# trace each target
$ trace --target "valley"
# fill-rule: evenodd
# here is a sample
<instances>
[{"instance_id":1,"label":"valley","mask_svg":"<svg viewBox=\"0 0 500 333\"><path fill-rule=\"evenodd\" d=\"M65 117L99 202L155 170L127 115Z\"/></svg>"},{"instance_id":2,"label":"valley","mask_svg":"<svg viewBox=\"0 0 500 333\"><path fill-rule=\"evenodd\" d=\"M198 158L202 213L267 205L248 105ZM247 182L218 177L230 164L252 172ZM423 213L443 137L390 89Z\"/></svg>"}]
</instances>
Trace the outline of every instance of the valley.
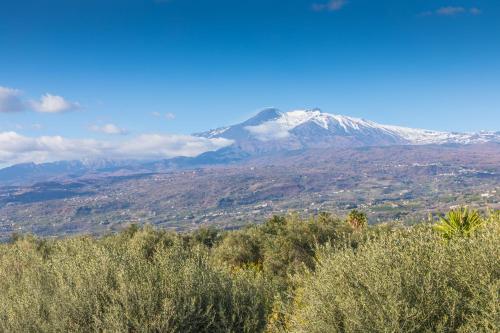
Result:
<instances>
[{"instance_id":1,"label":"valley","mask_svg":"<svg viewBox=\"0 0 500 333\"><path fill-rule=\"evenodd\" d=\"M32 233L45 236L64 235L82 233L102 234L119 230L131 223L148 224L180 231L185 231L211 225L228 229L240 227L273 215L294 211L306 216L322 211L342 215L354 208L366 211L371 223L394 220L410 224L421 221L430 213L438 213L463 204L482 209L500 207L500 144L491 143L472 145L434 145L315 149L276 152L245 159L236 163L157 171L151 170L122 175L116 170L114 176L93 174L23 186L3 186L0 191L0 237L5 240L13 233Z\"/></svg>"}]
</instances>

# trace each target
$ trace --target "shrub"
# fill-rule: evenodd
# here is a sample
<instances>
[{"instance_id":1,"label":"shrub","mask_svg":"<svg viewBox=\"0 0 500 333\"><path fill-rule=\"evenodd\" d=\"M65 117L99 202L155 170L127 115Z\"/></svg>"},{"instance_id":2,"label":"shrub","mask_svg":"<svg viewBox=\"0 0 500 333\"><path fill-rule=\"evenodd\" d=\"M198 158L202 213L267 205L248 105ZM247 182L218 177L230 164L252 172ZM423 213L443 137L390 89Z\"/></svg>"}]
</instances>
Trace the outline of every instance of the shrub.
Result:
<instances>
[{"instance_id":1,"label":"shrub","mask_svg":"<svg viewBox=\"0 0 500 333\"><path fill-rule=\"evenodd\" d=\"M247 272L228 272L213 263L206 249L199 247L186 250L179 239L169 244L163 242L167 234L144 230L97 240L89 238L78 238L52 242L44 245L45 258L38 248L38 241L26 239L18 240L13 245L0 246L0 332L77 332L100 331L165 332L258 332L264 329L271 296L267 296L267 282L258 275Z\"/></svg>"},{"instance_id":2,"label":"shrub","mask_svg":"<svg viewBox=\"0 0 500 333\"><path fill-rule=\"evenodd\" d=\"M188 244L192 246L199 244L203 245L210 248L214 247L215 245L219 243L221 239L222 233L221 231L213 227L202 227L188 234L184 237Z\"/></svg>"},{"instance_id":3,"label":"shrub","mask_svg":"<svg viewBox=\"0 0 500 333\"><path fill-rule=\"evenodd\" d=\"M328 242L344 244L348 239L353 229L340 220L327 213L323 213L309 219L301 219L297 214L291 214L285 217L274 216L262 225L235 232L229 233L214 253L219 259L233 267L256 267L270 277L285 278L300 271L305 267L313 268L315 263L315 252L317 245L324 244Z\"/></svg>"},{"instance_id":4,"label":"shrub","mask_svg":"<svg viewBox=\"0 0 500 333\"><path fill-rule=\"evenodd\" d=\"M252 230L245 230L241 231L235 231L228 234L217 248L215 252L215 255L218 259L232 267L247 267L252 266L257 267L261 267L262 256L260 246L260 242Z\"/></svg>"},{"instance_id":5,"label":"shrub","mask_svg":"<svg viewBox=\"0 0 500 333\"><path fill-rule=\"evenodd\" d=\"M483 232L469 238L459 238L452 242L442 242L433 231L426 228L416 228L398 231L362 245L356 250L333 251L331 247L324 247L319 254L319 261L316 272L311 272L298 278L299 287L286 317L285 330L292 332L397 332L497 332L499 323L500 261L500 229L495 225Z\"/></svg>"}]
</instances>

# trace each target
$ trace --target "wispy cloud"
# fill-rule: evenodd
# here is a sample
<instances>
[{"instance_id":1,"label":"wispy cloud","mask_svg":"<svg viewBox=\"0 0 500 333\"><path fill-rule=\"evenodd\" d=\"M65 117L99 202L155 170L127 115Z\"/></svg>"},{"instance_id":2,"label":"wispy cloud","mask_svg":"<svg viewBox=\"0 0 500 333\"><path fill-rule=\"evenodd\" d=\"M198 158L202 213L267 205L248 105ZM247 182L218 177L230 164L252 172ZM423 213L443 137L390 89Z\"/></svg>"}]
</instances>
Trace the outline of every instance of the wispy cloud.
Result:
<instances>
[{"instance_id":1,"label":"wispy cloud","mask_svg":"<svg viewBox=\"0 0 500 333\"><path fill-rule=\"evenodd\" d=\"M325 3L314 3L311 8L315 11L338 11L342 9L349 2L346 0L331 0Z\"/></svg>"},{"instance_id":2,"label":"wispy cloud","mask_svg":"<svg viewBox=\"0 0 500 333\"><path fill-rule=\"evenodd\" d=\"M180 156L192 157L208 151L213 151L229 145L234 141L222 138L205 138L186 135L158 134L145 134L121 141L113 141L89 139L73 139L57 136L27 137L10 130L10 132L0 132L0 165L11 165L19 163L32 162L39 163L65 160L111 158L116 159L159 159Z\"/></svg>"},{"instance_id":3,"label":"wispy cloud","mask_svg":"<svg viewBox=\"0 0 500 333\"><path fill-rule=\"evenodd\" d=\"M482 10L478 8L474 7L468 8L460 6L444 6L446 7L441 7L437 9L420 13L420 16L449 16L447 17L462 15L480 15L482 12Z\"/></svg>"},{"instance_id":4,"label":"wispy cloud","mask_svg":"<svg viewBox=\"0 0 500 333\"><path fill-rule=\"evenodd\" d=\"M22 93L21 91L16 89L5 87L0 86L0 113L19 112L24 111L26 107L24 102L21 97Z\"/></svg>"},{"instance_id":5,"label":"wispy cloud","mask_svg":"<svg viewBox=\"0 0 500 333\"><path fill-rule=\"evenodd\" d=\"M469 9L469 13L473 15L478 15L482 14L482 10L478 8L474 7Z\"/></svg>"},{"instance_id":6,"label":"wispy cloud","mask_svg":"<svg viewBox=\"0 0 500 333\"><path fill-rule=\"evenodd\" d=\"M176 117L177 116L173 113L169 112L164 114L157 112L152 112L151 114L156 117L163 117L168 120L174 120Z\"/></svg>"},{"instance_id":7,"label":"wispy cloud","mask_svg":"<svg viewBox=\"0 0 500 333\"><path fill-rule=\"evenodd\" d=\"M38 123L34 123L30 125L14 124L10 126L13 127L17 130L39 130L43 129L43 125Z\"/></svg>"},{"instance_id":8,"label":"wispy cloud","mask_svg":"<svg viewBox=\"0 0 500 333\"><path fill-rule=\"evenodd\" d=\"M111 123L107 123L109 124L99 125L94 125L90 126L90 130L94 132L97 132L112 135L125 135L129 133L127 130L116 125Z\"/></svg>"},{"instance_id":9,"label":"wispy cloud","mask_svg":"<svg viewBox=\"0 0 500 333\"><path fill-rule=\"evenodd\" d=\"M440 8L435 11L437 15L446 16L452 16L464 13L466 12L466 9L463 7L459 7L447 6L449 7L444 7Z\"/></svg>"}]
</instances>

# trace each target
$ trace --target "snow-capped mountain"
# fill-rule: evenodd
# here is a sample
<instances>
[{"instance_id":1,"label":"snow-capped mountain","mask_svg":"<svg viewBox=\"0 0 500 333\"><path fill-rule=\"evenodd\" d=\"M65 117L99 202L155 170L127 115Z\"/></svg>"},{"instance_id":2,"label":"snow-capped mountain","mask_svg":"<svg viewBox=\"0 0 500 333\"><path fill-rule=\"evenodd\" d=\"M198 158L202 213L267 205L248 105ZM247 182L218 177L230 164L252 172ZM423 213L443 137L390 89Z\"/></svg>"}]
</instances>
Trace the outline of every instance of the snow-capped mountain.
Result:
<instances>
[{"instance_id":1,"label":"snow-capped mountain","mask_svg":"<svg viewBox=\"0 0 500 333\"><path fill-rule=\"evenodd\" d=\"M315 148L353 148L367 146L413 145L436 144L457 144L500 143L500 132L458 133L444 132L385 125L362 119L325 113L317 109L285 112L270 108L262 111L253 117L239 124L195 134L195 136L210 138L223 138L232 140L233 144L214 151L209 151L195 157L178 157L158 161L132 160L98 160L62 161L39 164L30 163L11 166L0 170L0 185L13 185L58 179L115 175L126 175L216 165L225 165L246 160L261 154L280 151L286 154L288 151Z\"/></svg>"},{"instance_id":2,"label":"snow-capped mountain","mask_svg":"<svg viewBox=\"0 0 500 333\"><path fill-rule=\"evenodd\" d=\"M368 120L326 113L318 109L283 112L276 109L265 109L252 118L240 124L213 130L195 135L211 138L220 137L234 140L236 145L245 150L273 150L277 148L292 149L336 147L354 147L365 146L398 145L447 144L451 143L462 144L493 142L500 142L500 132L454 133L379 124Z\"/></svg>"}]
</instances>

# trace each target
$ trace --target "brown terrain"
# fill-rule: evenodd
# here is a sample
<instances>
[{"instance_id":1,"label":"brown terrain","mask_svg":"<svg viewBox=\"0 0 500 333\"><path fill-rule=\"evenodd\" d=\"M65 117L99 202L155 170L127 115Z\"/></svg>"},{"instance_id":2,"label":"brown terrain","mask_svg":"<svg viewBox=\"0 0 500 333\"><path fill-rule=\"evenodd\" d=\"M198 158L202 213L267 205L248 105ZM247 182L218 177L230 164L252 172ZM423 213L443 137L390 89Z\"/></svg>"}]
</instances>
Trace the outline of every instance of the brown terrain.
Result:
<instances>
[{"instance_id":1,"label":"brown terrain","mask_svg":"<svg viewBox=\"0 0 500 333\"><path fill-rule=\"evenodd\" d=\"M0 237L5 239L15 232L32 233L40 235L59 235L81 233L101 234L119 229L131 222L146 223L178 230L187 230L203 225L213 225L226 228L232 228L263 221L268 216L294 211L307 215L320 211L328 211L341 215L354 207L367 212L371 223L395 220L411 223L421 220L429 213L437 213L462 204L482 208L500 208L500 144L485 145L410 146L370 147L351 149L325 149L284 152L257 157L227 166L210 166L188 169L158 172L137 172L126 176L110 175L85 175L75 178L39 183L27 186L5 186L0 189Z\"/></svg>"}]
</instances>

